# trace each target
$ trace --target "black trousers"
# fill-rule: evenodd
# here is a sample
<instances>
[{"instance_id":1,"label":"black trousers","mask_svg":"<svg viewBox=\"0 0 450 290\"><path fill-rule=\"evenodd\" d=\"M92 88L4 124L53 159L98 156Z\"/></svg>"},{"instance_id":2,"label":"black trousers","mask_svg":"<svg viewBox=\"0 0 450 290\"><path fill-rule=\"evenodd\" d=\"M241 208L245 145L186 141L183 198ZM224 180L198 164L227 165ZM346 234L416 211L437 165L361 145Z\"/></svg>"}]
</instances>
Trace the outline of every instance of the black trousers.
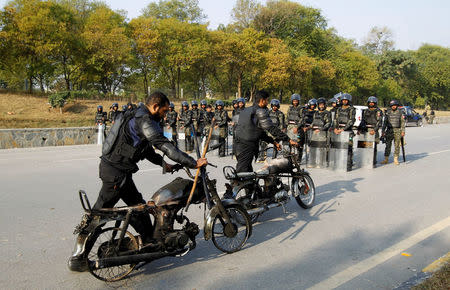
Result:
<instances>
[{"instance_id":1,"label":"black trousers","mask_svg":"<svg viewBox=\"0 0 450 290\"><path fill-rule=\"evenodd\" d=\"M235 147L236 145L236 160L237 158L236 172L253 172L252 162L255 157L258 153L259 146L259 142L257 141L253 143L247 143L239 142L239 140L236 140Z\"/></svg>"},{"instance_id":2,"label":"black trousers","mask_svg":"<svg viewBox=\"0 0 450 290\"><path fill-rule=\"evenodd\" d=\"M117 202L121 199L129 206L145 203L141 193L137 189L132 178L132 174L121 171L101 160L99 167L99 174L103 184L96 202L93 208L95 209L104 208L109 208L114 207ZM131 217L130 223L133 227L141 236L144 242L148 242L152 238L153 232L153 227L148 213L139 213Z\"/></svg>"}]
</instances>

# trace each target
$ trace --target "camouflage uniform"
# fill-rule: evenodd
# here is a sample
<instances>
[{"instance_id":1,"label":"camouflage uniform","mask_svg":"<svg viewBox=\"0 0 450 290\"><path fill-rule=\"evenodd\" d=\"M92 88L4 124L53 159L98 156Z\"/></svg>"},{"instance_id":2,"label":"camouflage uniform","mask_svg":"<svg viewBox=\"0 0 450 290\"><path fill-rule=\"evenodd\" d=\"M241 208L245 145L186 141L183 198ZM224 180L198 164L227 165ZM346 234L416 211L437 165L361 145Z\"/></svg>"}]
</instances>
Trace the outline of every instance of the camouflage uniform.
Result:
<instances>
[{"instance_id":1,"label":"camouflage uniform","mask_svg":"<svg viewBox=\"0 0 450 290\"><path fill-rule=\"evenodd\" d=\"M225 139L227 136L228 123L228 119L229 119L227 111L223 109L220 110L216 109L214 113L215 124L219 127L219 142L223 144L219 147L219 156L224 158L225 154L225 148L226 144L225 143Z\"/></svg>"},{"instance_id":2,"label":"camouflage uniform","mask_svg":"<svg viewBox=\"0 0 450 290\"><path fill-rule=\"evenodd\" d=\"M192 121L194 125L194 127L196 131L196 135L199 137L201 137L203 129L203 125L204 119L203 112L202 110L197 108L198 109L191 109L192 115Z\"/></svg>"},{"instance_id":3,"label":"camouflage uniform","mask_svg":"<svg viewBox=\"0 0 450 290\"><path fill-rule=\"evenodd\" d=\"M287 123L287 133L290 138L295 141L298 141L298 132L297 134L293 133L293 129L298 127L300 123L302 111L303 111L303 109L299 104L296 108L292 105L290 105L286 115Z\"/></svg>"},{"instance_id":4,"label":"camouflage uniform","mask_svg":"<svg viewBox=\"0 0 450 290\"><path fill-rule=\"evenodd\" d=\"M192 113L192 111L188 109L188 110L181 109L179 116L179 130L183 129L183 130L185 134L185 147L187 152L192 152L193 150L193 140L191 136Z\"/></svg>"},{"instance_id":5,"label":"camouflage uniform","mask_svg":"<svg viewBox=\"0 0 450 290\"><path fill-rule=\"evenodd\" d=\"M202 136L208 136L210 128L211 128L211 123L214 116L214 113L212 112L208 112L205 110L203 110L203 129Z\"/></svg>"},{"instance_id":6,"label":"camouflage uniform","mask_svg":"<svg viewBox=\"0 0 450 290\"><path fill-rule=\"evenodd\" d=\"M401 134L405 132L405 120L403 115L401 111L397 108L395 111L388 109L385 115L385 121L383 125L383 133L385 134L386 142L385 155L384 153L385 159L389 157L391 151L392 141L394 141L394 157L398 158L400 153L401 139L402 138Z\"/></svg>"},{"instance_id":7,"label":"camouflage uniform","mask_svg":"<svg viewBox=\"0 0 450 290\"><path fill-rule=\"evenodd\" d=\"M361 122L358 131L365 132L369 132L369 130L374 130L375 132L375 137L376 143L379 143L380 139L379 132L379 130L382 124L383 113L382 112L378 107L373 107L375 108L369 108L363 111L362 116Z\"/></svg>"},{"instance_id":8,"label":"camouflage uniform","mask_svg":"<svg viewBox=\"0 0 450 290\"><path fill-rule=\"evenodd\" d=\"M347 167L347 171L351 171L353 164L353 139L354 135L353 130L353 126L355 122L356 110L353 106L349 104L346 109L342 107L344 106L339 107L336 111L336 115L334 121L333 128L337 129L341 129L341 130L350 132L349 138L348 156Z\"/></svg>"},{"instance_id":9,"label":"camouflage uniform","mask_svg":"<svg viewBox=\"0 0 450 290\"><path fill-rule=\"evenodd\" d=\"M168 125L172 130L172 139L177 145L177 122L178 114L174 109L173 111L169 111L167 112L164 124L167 128Z\"/></svg>"}]
</instances>

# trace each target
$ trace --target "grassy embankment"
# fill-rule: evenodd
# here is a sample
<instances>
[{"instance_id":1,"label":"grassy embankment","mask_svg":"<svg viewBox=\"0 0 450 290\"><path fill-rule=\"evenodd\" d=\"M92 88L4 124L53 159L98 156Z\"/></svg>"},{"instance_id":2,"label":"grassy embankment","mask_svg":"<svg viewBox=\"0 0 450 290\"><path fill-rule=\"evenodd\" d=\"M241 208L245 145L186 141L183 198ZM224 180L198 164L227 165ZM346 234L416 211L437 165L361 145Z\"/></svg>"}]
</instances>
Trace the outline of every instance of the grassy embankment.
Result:
<instances>
[{"instance_id":1,"label":"grassy embankment","mask_svg":"<svg viewBox=\"0 0 450 290\"><path fill-rule=\"evenodd\" d=\"M81 100L69 102L63 109L63 114L60 113L59 109L53 109L49 107L47 97L30 96L23 94L0 93L0 128L39 128L62 127L68 127L91 126L94 124L94 119L97 105L103 105L105 111L109 110L112 100ZM450 116L450 111L443 111L441 112L436 112L437 116ZM281 108L283 112L287 111L288 105L283 104ZM176 108L179 111L180 102L175 102ZM119 103L119 108L127 102L116 101ZM419 109L418 112L423 113Z\"/></svg>"}]
</instances>

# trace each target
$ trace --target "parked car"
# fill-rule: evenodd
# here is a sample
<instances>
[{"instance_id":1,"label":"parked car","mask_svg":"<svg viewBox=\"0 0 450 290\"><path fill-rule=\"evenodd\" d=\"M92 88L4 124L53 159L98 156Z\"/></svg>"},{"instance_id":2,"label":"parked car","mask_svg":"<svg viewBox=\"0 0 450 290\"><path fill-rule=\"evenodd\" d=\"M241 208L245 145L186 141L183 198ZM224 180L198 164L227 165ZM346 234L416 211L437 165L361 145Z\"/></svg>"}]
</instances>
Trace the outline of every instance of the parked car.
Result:
<instances>
[{"instance_id":1,"label":"parked car","mask_svg":"<svg viewBox=\"0 0 450 290\"><path fill-rule=\"evenodd\" d=\"M402 106L398 108L403 112L405 118L406 124L406 126L410 125L414 125L418 127L422 127L423 125L423 116L416 112L412 107L408 106Z\"/></svg>"}]
</instances>

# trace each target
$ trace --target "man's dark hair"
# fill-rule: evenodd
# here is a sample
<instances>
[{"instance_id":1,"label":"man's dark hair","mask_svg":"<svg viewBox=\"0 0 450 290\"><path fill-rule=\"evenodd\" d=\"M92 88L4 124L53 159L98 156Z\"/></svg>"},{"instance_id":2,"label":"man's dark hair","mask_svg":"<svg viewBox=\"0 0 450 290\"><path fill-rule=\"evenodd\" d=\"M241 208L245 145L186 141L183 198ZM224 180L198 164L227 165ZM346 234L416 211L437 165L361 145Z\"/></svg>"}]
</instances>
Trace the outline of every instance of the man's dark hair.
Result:
<instances>
[{"instance_id":1,"label":"man's dark hair","mask_svg":"<svg viewBox=\"0 0 450 290\"><path fill-rule=\"evenodd\" d=\"M155 104L156 104L160 107L165 107L165 106L170 104L170 102L167 96L163 93L159 91L155 91L157 92L154 92L146 99L145 104L149 106Z\"/></svg>"},{"instance_id":2,"label":"man's dark hair","mask_svg":"<svg viewBox=\"0 0 450 290\"><path fill-rule=\"evenodd\" d=\"M263 90L260 90L255 93L254 102L254 104L258 104L261 99L268 99L269 97L269 93L267 91Z\"/></svg>"}]
</instances>

